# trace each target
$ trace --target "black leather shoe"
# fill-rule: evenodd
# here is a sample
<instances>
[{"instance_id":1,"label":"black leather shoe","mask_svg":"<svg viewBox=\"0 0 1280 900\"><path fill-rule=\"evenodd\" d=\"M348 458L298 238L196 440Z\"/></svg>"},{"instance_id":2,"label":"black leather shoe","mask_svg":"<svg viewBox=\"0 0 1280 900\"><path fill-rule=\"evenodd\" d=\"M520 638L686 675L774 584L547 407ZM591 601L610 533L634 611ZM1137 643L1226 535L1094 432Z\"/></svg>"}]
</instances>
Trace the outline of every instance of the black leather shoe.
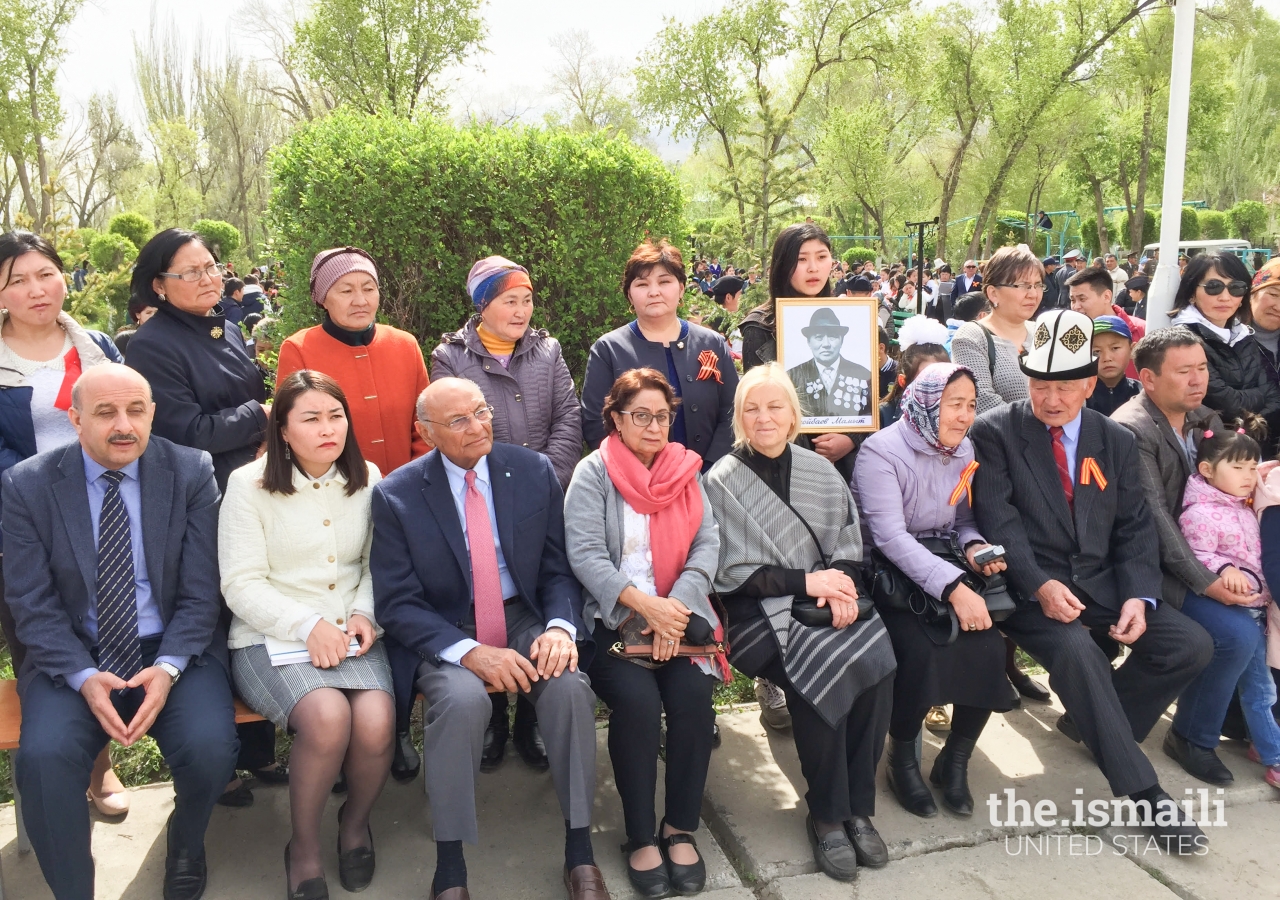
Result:
<instances>
[{"instance_id":1,"label":"black leather shoe","mask_svg":"<svg viewBox=\"0 0 1280 900\"><path fill-rule=\"evenodd\" d=\"M1069 713L1064 713L1056 722L1057 729L1070 740L1076 743L1082 743L1082 739L1075 724L1071 719Z\"/></svg>"},{"instance_id":2,"label":"black leather shoe","mask_svg":"<svg viewBox=\"0 0 1280 900\"><path fill-rule=\"evenodd\" d=\"M369 828L369 848L358 848L343 852L341 845L341 835L339 834L337 847L338 853L340 881L344 889L350 893L361 892L369 886L373 878L376 864L371 828ZM340 826L346 804L339 809L338 820Z\"/></svg>"},{"instance_id":3,"label":"black leather shoe","mask_svg":"<svg viewBox=\"0 0 1280 900\"><path fill-rule=\"evenodd\" d=\"M533 706L522 698L517 698L517 705L512 740L517 751L526 764L540 772L549 769L549 761L546 754L546 750L536 718L536 713Z\"/></svg>"},{"instance_id":4,"label":"black leather shoe","mask_svg":"<svg viewBox=\"0 0 1280 900\"><path fill-rule=\"evenodd\" d=\"M648 898L660 898L668 896L672 890L672 886L665 857L660 865L652 869L639 870L632 867L630 859L631 854L645 846L654 846L657 841L643 842L630 841L621 846L630 882L641 897Z\"/></svg>"},{"instance_id":5,"label":"black leather shoe","mask_svg":"<svg viewBox=\"0 0 1280 900\"><path fill-rule=\"evenodd\" d=\"M1162 790L1154 797L1152 814L1153 824L1150 830L1164 852L1182 855L1193 855L1202 852L1208 848L1208 839L1204 833L1178 806L1168 793ZM1176 813L1176 824L1158 824L1162 813L1167 818L1171 809Z\"/></svg>"},{"instance_id":6,"label":"black leather shoe","mask_svg":"<svg viewBox=\"0 0 1280 900\"><path fill-rule=\"evenodd\" d=\"M1209 784L1223 786L1233 783L1234 776L1217 755L1213 749L1200 747L1187 740L1170 727L1166 734L1163 744L1164 753L1176 761L1190 775Z\"/></svg>"},{"instance_id":7,"label":"black leather shoe","mask_svg":"<svg viewBox=\"0 0 1280 900\"><path fill-rule=\"evenodd\" d=\"M871 868L881 868L887 865L889 861L888 848L869 818L864 816L856 816L844 823L846 833L852 842L859 865Z\"/></svg>"},{"instance_id":8,"label":"black leather shoe","mask_svg":"<svg viewBox=\"0 0 1280 900\"><path fill-rule=\"evenodd\" d=\"M197 856L174 851L169 840L171 833L173 818L172 812L166 824L166 847L165 874L163 886L163 900L198 900L203 895L207 881L206 857L202 850Z\"/></svg>"},{"instance_id":9,"label":"black leather shoe","mask_svg":"<svg viewBox=\"0 0 1280 900\"><path fill-rule=\"evenodd\" d=\"M941 788L943 806L956 815L967 818L973 815L973 800L967 780L967 769L976 741L953 734L948 737L943 749L937 757L931 771L930 783Z\"/></svg>"},{"instance_id":10,"label":"black leather shoe","mask_svg":"<svg viewBox=\"0 0 1280 900\"><path fill-rule=\"evenodd\" d=\"M270 767L252 771L252 774L256 780L268 785L287 785L289 781L289 770L286 764L276 764Z\"/></svg>"},{"instance_id":11,"label":"black leather shoe","mask_svg":"<svg viewBox=\"0 0 1280 900\"><path fill-rule=\"evenodd\" d=\"M505 703L499 711L496 707L485 731L481 762L481 772L491 772L498 768L504 760L506 745L509 735L509 727Z\"/></svg>"},{"instance_id":12,"label":"black leather shoe","mask_svg":"<svg viewBox=\"0 0 1280 900\"><path fill-rule=\"evenodd\" d=\"M1017 669L1016 675L1010 675L1010 680L1018 693L1022 696L1035 701L1045 703L1051 700L1051 693L1023 672Z\"/></svg>"},{"instance_id":13,"label":"black leather shoe","mask_svg":"<svg viewBox=\"0 0 1280 900\"><path fill-rule=\"evenodd\" d=\"M684 833L675 833L668 836L659 838L659 849L668 871L671 887L680 894L689 895L700 893L704 889L706 881L706 867L692 835ZM670 857L670 849L673 844L690 844L698 855L698 860L695 864L684 865L673 862ZM665 827L665 818L659 829L660 836Z\"/></svg>"},{"instance_id":14,"label":"black leather shoe","mask_svg":"<svg viewBox=\"0 0 1280 900\"><path fill-rule=\"evenodd\" d=\"M284 857L286 880L286 894L287 900L328 900L327 882L324 877L318 877L301 881L296 890L290 891L288 886L291 880L290 873L290 847L287 843L284 852Z\"/></svg>"},{"instance_id":15,"label":"black leather shoe","mask_svg":"<svg viewBox=\"0 0 1280 900\"><path fill-rule=\"evenodd\" d=\"M841 881L854 881L857 876L857 858L856 853L844 829L821 835L817 834L812 816L806 816L806 829L813 850L815 861L820 870L832 878Z\"/></svg>"},{"instance_id":16,"label":"black leather shoe","mask_svg":"<svg viewBox=\"0 0 1280 900\"><path fill-rule=\"evenodd\" d=\"M246 782L242 781L240 785L234 789L226 791L218 797L217 804L231 808L246 808L254 804L254 795Z\"/></svg>"},{"instance_id":17,"label":"black leather shoe","mask_svg":"<svg viewBox=\"0 0 1280 900\"><path fill-rule=\"evenodd\" d=\"M391 767L391 775L397 782L404 783L414 780L419 772L421 764L420 756L413 743L411 734L407 732L396 734L393 759Z\"/></svg>"},{"instance_id":18,"label":"black leather shoe","mask_svg":"<svg viewBox=\"0 0 1280 900\"><path fill-rule=\"evenodd\" d=\"M923 779L915 753L915 740L900 741L891 737L888 758L887 772L888 784L901 805L909 812L920 817L930 818L937 815L938 810L930 789Z\"/></svg>"}]
</instances>

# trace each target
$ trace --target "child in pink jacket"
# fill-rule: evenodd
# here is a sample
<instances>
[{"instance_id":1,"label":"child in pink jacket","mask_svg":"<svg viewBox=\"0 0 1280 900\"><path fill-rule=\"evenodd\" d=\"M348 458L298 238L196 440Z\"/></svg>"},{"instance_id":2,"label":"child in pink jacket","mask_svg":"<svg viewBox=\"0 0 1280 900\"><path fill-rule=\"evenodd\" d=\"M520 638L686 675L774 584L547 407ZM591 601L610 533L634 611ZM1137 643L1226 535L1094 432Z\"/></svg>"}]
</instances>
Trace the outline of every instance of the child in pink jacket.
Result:
<instances>
[{"instance_id":1,"label":"child in pink jacket","mask_svg":"<svg viewBox=\"0 0 1280 900\"><path fill-rule=\"evenodd\" d=\"M1187 481L1180 527L1196 557L1210 570L1216 572L1239 601L1229 604L1188 592L1182 612L1206 628L1214 639L1215 653L1208 667L1183 691L1165 749L1175 760L1192 754L1198 757L1196 776L1216 784L1229 784L1233 776L1214 753L1231 695L1238 691L1252 741L1250 757L1266 766L1265 781L1280 789L1280 731L1270 709L1276 701L1276 688L1266 663L1266 610L1272 598L1263 575L1261 535L1258 520L1250 504L1258 479L1259 444L1242 431L1206 432L1199 450L1197 472Z\"/></svg>"}]
</instances>

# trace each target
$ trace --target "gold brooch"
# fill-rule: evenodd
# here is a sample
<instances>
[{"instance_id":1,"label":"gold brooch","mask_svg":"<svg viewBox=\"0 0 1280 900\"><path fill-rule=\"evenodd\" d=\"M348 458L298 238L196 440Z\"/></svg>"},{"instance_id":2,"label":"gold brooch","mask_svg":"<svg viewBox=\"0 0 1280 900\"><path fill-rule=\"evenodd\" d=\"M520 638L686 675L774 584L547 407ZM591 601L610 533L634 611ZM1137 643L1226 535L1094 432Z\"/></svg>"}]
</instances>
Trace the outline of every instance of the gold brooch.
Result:
<instances>
[{"instance_id":1,"label":"gold brooch","mask_svg":"<svg viewBox=\"0 0 1280 900\"><path fill-rule=\"evenodd\" d=\"M222 327L218 326L214 326L210 331L210 336L214 339L219 339L223 337L224 331Z\"/></svg>"}]
</instances>

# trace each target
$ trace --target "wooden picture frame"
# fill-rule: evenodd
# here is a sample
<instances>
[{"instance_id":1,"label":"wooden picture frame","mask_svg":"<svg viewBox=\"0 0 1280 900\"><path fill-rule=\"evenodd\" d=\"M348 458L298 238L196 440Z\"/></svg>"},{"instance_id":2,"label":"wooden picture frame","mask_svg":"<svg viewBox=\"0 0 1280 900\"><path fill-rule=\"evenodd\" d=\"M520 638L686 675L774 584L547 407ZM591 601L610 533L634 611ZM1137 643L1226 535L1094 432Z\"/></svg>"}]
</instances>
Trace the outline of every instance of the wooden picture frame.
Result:
<instances>
[{"instance_id":1,"label":"wooden picture frame","mask_svg":"<svg viewBox=\"0 0 1280 900\"><path fill-rule=\"evenodd\" d=\"M878 303L873 299L803 297L775 299L777 361L793 382L800 398L802 413L800 432L813 434L874 432L879 429Z\"/></svg>"}]
</instances>

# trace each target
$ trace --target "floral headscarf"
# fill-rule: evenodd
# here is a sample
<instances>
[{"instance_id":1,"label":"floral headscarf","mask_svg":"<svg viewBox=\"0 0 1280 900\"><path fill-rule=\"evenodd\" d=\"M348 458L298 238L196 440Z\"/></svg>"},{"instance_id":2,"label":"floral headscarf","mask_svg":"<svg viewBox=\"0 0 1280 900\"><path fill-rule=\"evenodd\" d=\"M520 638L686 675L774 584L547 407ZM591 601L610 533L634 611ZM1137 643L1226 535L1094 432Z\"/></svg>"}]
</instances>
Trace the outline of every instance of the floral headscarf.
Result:
<instances>
[{"instance_id":1,"label":"floral headscarf","mask_svg":"<svg viewBox=\"0 0 1280 900\"><path fill-rule=\"evenodd\" d=\"M933 448L947 456L953 456L960 447L947 447L941 443L938 433L941 399L947 385L957 372L963 372L972 377L972 372L967 367L951 363L933 363L923 369L905 389L901 402L903 420Z\"/></svg>"}]
</instances>

